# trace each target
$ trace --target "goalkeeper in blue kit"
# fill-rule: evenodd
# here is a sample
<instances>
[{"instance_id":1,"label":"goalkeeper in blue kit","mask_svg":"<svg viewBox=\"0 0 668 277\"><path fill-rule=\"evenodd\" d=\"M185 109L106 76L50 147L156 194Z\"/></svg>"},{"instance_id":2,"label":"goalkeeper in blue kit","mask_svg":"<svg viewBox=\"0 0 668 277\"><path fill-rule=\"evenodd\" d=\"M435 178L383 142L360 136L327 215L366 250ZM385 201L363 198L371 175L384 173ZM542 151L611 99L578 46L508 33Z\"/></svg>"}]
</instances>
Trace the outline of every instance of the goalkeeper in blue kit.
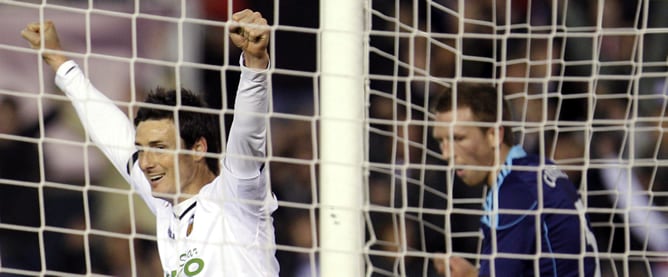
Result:
<instances>
[{"instance_id":1,"label":"goalkeeper in blue kit","mask_svg":"<svg viewBox=\"0 0 668 277\"><path fill-rule=\"evenodd\" d=\"M279 267L275 254L276 249L272 213L279 206L266 181L263 158L266 154L266 113L268 108L266 71L269 65L268 45L270 30L261 14L250 10L244 10L233 14L230 30L230 40L243 51L240 58L241 74L235 105L235 111L224 158L218 159L221 148L219 114L195 111L190 107L201 108L207 107L198 95L187 90L167 90L158 88L150 93L145 102L153 106L140 106L134 119L134 125L114 103L91 84L77 64L55 51L62 49L53 22L30 23L21 33L34 49L44 48L43 58L56 73L56 83L70 99L82 124L91 138L123 177L139 193L156 217L156 233L159 256L165 276L278 276Z\"/></svg>"},{"instance_id":2,"label":"goalkeeper in blue kit","mask_svg":"<svg viewBox=\"0 0 668 277\"><path fill-rule=\"evenodd\" d=\"M505 101L499 104L497 89L491 85L456 83L456 93L450 88L438 96L432 107L435 118L433 136L439 143L443 159L447 160L457 177L468 186L488 185L481 226L483 236L480 266L476 267L464 258L454 256L447 261L437 258L434 265L440 274L448 273L452 276L600 276L595 237L590 230L589 221L575 186L562 171L557 168L552 161L543 159L536 155L527 154L520 145L515 145L510 127L502 124L511 120L511 113Z\"/></svg>"}]
</instances>

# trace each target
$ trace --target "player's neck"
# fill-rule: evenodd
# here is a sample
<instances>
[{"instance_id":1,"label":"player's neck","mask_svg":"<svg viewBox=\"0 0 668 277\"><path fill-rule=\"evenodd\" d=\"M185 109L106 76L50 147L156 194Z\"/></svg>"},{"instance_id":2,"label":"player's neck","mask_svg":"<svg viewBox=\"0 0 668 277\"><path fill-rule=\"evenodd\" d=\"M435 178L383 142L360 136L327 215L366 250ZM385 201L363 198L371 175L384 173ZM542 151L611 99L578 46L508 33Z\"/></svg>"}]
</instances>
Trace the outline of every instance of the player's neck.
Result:
<instances>
[{"instance_id":1,"label":"player's neck","mask_svg":"<svg viewBox=\"0 0 668 277\"><path fill-rule=\"evenodd\" d=\"M182 187L182 194L176 200L174 204L178 204L197 195L202 188L206 185L212 182L216 177L213 172L211 172L205 164L203 166L199 166L195 167L195 171L192 175L193 179L189 181L186 185Z\"/></svg>"},{"instance_id":2,"label":"player's neck","mask_svg":"<svg viewBox=\"0 0 668 277\"><path fill-rule=\"evenodd\" d=\"M497 177L509 154L512 146L507 145L502 143L499 148L499 152L498 159L495 159L496 163L496 166L494 166L495 170L491 172L488 176L487 182L490 187L492 187L496 186L496 183Z\"/></svg>"}]
</instances>

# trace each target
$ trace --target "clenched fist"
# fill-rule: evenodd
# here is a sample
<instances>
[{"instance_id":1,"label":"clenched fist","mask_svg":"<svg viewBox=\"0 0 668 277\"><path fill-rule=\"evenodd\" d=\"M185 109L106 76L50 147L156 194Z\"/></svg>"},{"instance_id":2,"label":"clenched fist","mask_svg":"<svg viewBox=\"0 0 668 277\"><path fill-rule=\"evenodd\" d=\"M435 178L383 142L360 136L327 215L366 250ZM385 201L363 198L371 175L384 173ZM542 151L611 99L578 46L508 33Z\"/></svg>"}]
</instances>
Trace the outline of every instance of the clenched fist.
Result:
<instances>
[{"instance_id":1,"label":"clenched fist","mask_svg":"<svg viewBox=\"0 0 668 277\"><path fill-rule=\"evenodd\" d=\"M269 41L270 33L270 29L265 18L258 12L247 9L234 13L232 17L232 23L230 27L230 38L234 44L244 52L244 59L247 67L260 69L264 69L268 66L269 58L267 48Z\"/></svg>"},{"instance_id":2,"label":"clenched fist","mask_svg":"<svg viewBox=\"0 0 668 277\"><path fill-rule=\"evenodd\" d=\"M22 37L27 40L33 49L41 49L42 44L45 50L42 55L46 63L50 65L55 72L61 64L68 60L64 55L48 50L54 50L58 51L62 50L55 26L50 20L42 23L36 22L28 24L21 32Z\"/></svg>"}]
</instances>

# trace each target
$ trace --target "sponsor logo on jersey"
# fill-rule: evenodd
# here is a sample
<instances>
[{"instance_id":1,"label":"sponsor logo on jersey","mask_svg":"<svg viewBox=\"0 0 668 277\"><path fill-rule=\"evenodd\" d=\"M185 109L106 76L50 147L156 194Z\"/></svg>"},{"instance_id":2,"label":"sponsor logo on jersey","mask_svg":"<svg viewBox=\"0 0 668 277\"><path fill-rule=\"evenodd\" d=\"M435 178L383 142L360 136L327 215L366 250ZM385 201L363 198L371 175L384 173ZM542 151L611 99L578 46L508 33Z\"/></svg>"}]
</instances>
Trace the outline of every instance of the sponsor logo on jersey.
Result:
<instances>
[{"instance_id":1,"label":"sponsor logo on jersey","mask_svg":"<svg viewBox=\"0 0 668 277\"><path fill-rule=\"evenodd\" d=\"M199 253L197 248L193 248L179 255L179 269L175 269L165 274L165 277L190 276L195 276L202 272L205 266L204 260L198 257Z\"/></svg>"}]
</instances>

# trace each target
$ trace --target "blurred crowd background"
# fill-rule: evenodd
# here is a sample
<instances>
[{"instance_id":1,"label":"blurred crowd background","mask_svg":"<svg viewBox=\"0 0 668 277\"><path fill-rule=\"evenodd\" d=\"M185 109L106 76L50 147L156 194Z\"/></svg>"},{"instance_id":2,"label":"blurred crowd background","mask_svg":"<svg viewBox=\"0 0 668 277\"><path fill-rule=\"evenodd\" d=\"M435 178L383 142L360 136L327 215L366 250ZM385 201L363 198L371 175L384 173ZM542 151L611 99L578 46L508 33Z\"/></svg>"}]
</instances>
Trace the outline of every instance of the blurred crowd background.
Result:
<instances>
[{"instance_id":1,"label":"blurred crowd background","mask_svg":"<svg viewBox=\"0 0 668 277\"><path fill-rule=\"evenodd\" d=\"M668 276L668 191L668 141L666 65L668 30L668 3L661 1L474 0L372 0L369 22L368 178L364 180L366 236L365 255L369 276L435 276L428 253L452 252L477 253L480 238L477 230L484 189L462 186L447 173L429 131L429 99L453 78L497 83L514 109L518 138L527 150L558 161L568 173L583 195L598 241L604 276ZM261 12L277 29L272 40L270 162L271 186L280 202L280 209L274 214L281 276L313 276L317 273L318 161L317 153L318 1L205 0L179 1L72 0L53 2L30 1L0 2L0 154L0 276L30 276L29 272L53 271L53 276L92 273L119 276L162 276L153 239L154 218L96 148L86 142L84 133L68 102L53 84L53 74L23 42L19 33L27 23L44 17L55 21L63 45L86 71L94 84L129 113L147 91L158 86L183 86L203 93L211 106L223 109L229 126L238 78L238 51L227 44L223 24L231 13L247 7ZM464 12L455 16L444 9Z\"/></svg>"}]
</instances>

